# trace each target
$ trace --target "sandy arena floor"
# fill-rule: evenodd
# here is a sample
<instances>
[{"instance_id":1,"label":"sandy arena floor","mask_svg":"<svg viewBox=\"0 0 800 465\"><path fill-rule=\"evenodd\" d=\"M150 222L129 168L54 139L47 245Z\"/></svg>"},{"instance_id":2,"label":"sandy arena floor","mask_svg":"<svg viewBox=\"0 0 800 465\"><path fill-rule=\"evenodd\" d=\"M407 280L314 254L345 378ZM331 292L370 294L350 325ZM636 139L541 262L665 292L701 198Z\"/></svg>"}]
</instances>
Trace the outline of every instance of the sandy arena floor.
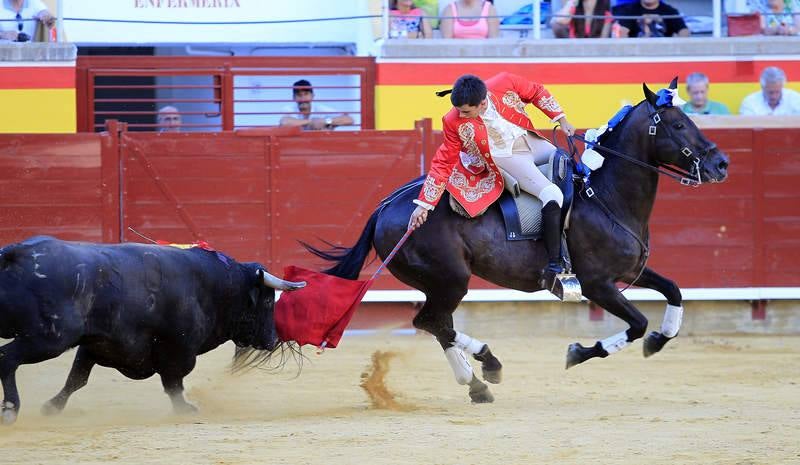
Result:
<instances>
[{"instance_id":1,"label":"sandy arena floor","mask_svg":"<svg viewBox=\"0 0 800 465\"><path fill-rule=\"evenodd\" d=\"M260 372L234 377L226 373L233 347L228 345L199 358L198 367L186 381L188 396L202 411L193 417L174 417L157 379L132 381L107 368L96 368L87 387L77 393L60 417L41 417L39 406L58 391L70 367L72 352L56 360L19 369L18 378L24 405L18 423L0 430L0 463L5 464L348 464L593 464L800 464L800 337L681 337L652 359L642 359L640 342L618 355L564 371L565 348L574 338L552 336L487 340L504 365L504 382L491 388L496 398L495 404L471 405L465 388L455 383L443 355L430 336L379 335L346 337L339 348L319 356L307 350L310 359L297 379L292 368L278 375ZM375 408L361 385L363 377L374 372L371 358L376 351L381 351L378 376L384 372L385 409Z\"/></svg>"}]
</instances>

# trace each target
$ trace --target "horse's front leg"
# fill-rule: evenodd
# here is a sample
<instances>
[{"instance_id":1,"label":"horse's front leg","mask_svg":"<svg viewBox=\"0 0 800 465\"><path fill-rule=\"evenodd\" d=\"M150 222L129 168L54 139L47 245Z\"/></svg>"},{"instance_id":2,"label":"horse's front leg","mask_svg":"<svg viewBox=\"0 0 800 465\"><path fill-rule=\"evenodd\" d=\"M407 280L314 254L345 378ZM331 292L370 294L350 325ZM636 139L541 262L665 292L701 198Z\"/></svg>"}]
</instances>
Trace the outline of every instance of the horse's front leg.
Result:
<instances>
[{"instance_id":1,"label":"horse's front leg","mask_svg":"<svg viewBox=\"0 0 800 465\"><path fill-rule=\"evenodd\" d=\"M613 282L606 283L591 283L583 286L584 295L610 313L620 318L629 324L629 329L621 332L599 341L593 346L585 347L578 343L571 344L568 349L566 364L567 369L595 357L604 358L625 348L633 341L642 337L647 329L648 319L618 290Z\"/></svg>"},{"instance_id":2,"label":"horse's front leg","mask_svg":"<svg viewBox=\"0 0 800 465\"><path fill-rule=\"evenodd\" d=\"M487 344L453 329L452 312L457 303L447 312L431 303L438 300L429 298L414 320L414 326L433 334L444 350L445 357L453 372L457 382L462 385L468 385L470 398L475 403L484 403L493 402L494 398L487 385L477 378L468 359L469 355L482 363L483 378L490 383L500 383L502 366L498 359L493 355Z\"/></svg>"},{"instance_id":3,"label":"horse's front leg","mask_svg":"<svg viewBox=\"0 0 800 465\"><path fill-rule=\"evenodd\" d=\"M649 268L645 268L638 280L634 283L638 286L655 290L664 295L667 300L666 307L660 331L651 331L644 340L643 349L644 356L648 357L660 351L668 341L677 336L680 329L683 317L682 296L679 287L671 280L662 276Z\"/></svg>"}]
</instances>

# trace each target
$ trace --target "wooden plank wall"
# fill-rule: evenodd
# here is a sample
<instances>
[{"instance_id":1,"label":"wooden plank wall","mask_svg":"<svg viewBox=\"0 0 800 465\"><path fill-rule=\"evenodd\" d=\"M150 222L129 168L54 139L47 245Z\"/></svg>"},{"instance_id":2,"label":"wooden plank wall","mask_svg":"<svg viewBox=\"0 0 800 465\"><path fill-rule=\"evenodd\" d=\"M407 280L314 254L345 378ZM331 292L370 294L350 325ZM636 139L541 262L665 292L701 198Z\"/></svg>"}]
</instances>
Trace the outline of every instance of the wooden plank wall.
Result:
<instances>
[{"instance_id":1,"label":"wooden plank wall","mask_svg":"<svg viewBox=\"0 0 800 465\"><path fill-rule=\"evenodd\" d=\"M122 132L118 141L115 133L54 135L0 135L0 242L6 244L37 234L52 234L66 239L113 242L120 240L143 241L127 230L128 225L154 239L188 243L201 238L238 259L259 261L277 271L289 263L319 270L324 263L304 251L298 240L323 246L322 239L341 246L352 246L378 202L397 187L420 174L421 152L429 161L436 144L436 136L419 129L407 131L380 131L260 134L242 132L166 134ZM687 188L663 177L651 222L652 267L686 287L798 286L800 278L800 186L800 149L794 129L704 129L707 134L731 157L728 182ZM377 288L397 288L401 285L389 277L382 279ZM476 280L476 287L487 286Z\"/></svg>"}]
</instances>

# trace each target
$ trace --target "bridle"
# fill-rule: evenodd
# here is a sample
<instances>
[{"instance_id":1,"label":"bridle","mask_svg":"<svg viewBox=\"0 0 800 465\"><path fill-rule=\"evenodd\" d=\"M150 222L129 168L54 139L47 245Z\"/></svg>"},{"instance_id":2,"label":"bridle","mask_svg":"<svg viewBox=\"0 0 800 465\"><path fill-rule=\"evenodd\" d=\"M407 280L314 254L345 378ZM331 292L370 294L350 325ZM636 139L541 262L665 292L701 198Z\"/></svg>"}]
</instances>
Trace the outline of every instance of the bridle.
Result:
<instances>
[{"instance_id":1,"label":"bridle","mask_svg":"<svg viewBox=\"0 0 800 465\"><path fill-rule=\"evenodd\" d=\"M697 187L702 184L701 171L701 164L711 151L716 150L716 144L712 143L706 147L698 150L685 141L676 137L667 123L661 126L667 138L681 142L681 153L686 157L691 158L691 168L687 170L669 165L653 165L630 156L616 150L605 147L596 142L588 141L582 136L576 134L569 137L569 144L573 145L572 139L576 139L582 142L588 147L601 152L619 157L629 162L674 179L684 186ZM660 113L672 107L662 107L656 109L647 116L652 123L648 128L648 136L657 137L659 125L663 120ZM651 104L647 102L648 108L653 108Z\"/></svg>"}]
</instances>

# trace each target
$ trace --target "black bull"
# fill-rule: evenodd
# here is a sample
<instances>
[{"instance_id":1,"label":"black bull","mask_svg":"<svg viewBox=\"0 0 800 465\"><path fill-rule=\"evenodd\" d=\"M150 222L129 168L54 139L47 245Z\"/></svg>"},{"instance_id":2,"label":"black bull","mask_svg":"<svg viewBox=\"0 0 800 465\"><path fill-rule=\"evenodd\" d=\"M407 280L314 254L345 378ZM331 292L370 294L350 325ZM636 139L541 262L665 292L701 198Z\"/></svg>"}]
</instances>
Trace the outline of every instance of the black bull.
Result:
<instances>
[{"instance_id":1,"label":"black bull","mask_svg":"<svg viewBox=\"0 0 800 465\"><path fill-rule=\"evenodd\" d=\"M173 247L138 244L106 245L63 241L48 237L36 237L0 249L0 337L14 340L0 348L0 377L3 387L2 422L7 424L15 422L20 404L14 375L19 365L36 363L56 357L72 347L79 347L64 388L42 408L45 413L60 413L71 394L85 385L94 364L115 368L131 379L143 379L158 373L176 411L194 411L194 407L184 400L182 379L194 369L197 355L207 352L232 339L238 346L267 351L274 350L279 343L273 317L275 289L292 290L304 284L287 282L270 275L259 263L239 263L219 253L198 248L185 250Z\"/></svg>"}]
</instances>

